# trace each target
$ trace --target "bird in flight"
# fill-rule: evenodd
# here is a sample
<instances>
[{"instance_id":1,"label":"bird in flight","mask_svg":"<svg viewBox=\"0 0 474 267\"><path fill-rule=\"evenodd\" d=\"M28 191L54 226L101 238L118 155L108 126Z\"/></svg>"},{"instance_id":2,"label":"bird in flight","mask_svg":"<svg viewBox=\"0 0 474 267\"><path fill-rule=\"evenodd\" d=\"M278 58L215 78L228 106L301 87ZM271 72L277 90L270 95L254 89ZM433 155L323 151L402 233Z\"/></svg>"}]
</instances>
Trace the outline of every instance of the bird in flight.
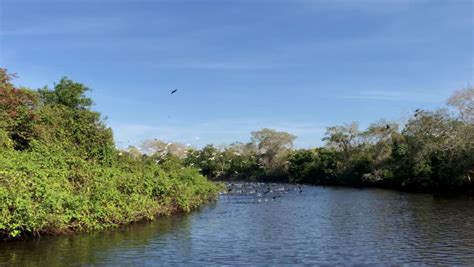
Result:
<instances>
[{"instance_id":1,"label":"bird in flight","mask_svg":"<svg viewBox=\"0 0 474 267\"><path fill-rule=\"evenodd\" d=\"M173 94L177 92L178 90L179 89L175 89L171 91L171 94Z\"/></svg>"}]
</instances>

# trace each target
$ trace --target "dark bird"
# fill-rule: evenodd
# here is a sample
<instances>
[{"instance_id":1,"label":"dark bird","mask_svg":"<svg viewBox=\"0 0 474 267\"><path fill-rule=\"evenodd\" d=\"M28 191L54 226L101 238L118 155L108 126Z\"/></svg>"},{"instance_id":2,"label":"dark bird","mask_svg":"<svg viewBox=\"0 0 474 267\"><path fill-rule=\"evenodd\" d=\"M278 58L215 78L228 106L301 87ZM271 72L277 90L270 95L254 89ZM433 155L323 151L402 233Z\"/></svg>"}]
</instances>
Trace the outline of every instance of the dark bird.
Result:
<instances>
[{"instance_id":1,"label":"dark bird","mask_svg":"<svg viewBox=\"0 0 474 267\"><path fill-rule=\"evenodd\" d=\"M386 129L390 129L390 125L386 125Z\"/></svg>"},{"instance_id":2,"label":"dark bird","mask_svg":"<svg viewBox=\"0 0 474 267\"><path fill-rule=\"evenodd\" d=\"M178 90L179 89L175 89L171 91L171 94L173 94L177 92Z\"/></svg>"},{"instance_id":3,"label":"dark bird","mask_svg":"<svg viewBox=\"0 0 474 267\"><path fill-rule=\"evenodd\" d=\"M277 196L273 196L272 198L274 201L274 199L282 197L283 196L278 195Z\"/></svg>"},{"instance_id":4,"label":"dark bird","mask_svg":"<svg viewBox=\"0 0 474 267\"><path fill-rule=\"evenodd\" d=\"M269 189L261 195L265 195L271 192L271 188L267 188Z\"/></svg>"}]
</instances>

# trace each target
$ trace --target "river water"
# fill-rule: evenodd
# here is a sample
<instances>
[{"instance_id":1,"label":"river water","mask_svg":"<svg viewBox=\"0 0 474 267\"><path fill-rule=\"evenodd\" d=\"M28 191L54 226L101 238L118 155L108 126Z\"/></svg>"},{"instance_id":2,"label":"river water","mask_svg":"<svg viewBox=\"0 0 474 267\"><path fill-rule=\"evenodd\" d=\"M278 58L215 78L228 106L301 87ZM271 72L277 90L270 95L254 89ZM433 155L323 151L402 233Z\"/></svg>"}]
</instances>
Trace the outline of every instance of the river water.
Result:
<instances>
[{"instance_id":1,"label":"river water","mask_svg":"<svg viewBox=\"0 0 474 267\"><path fill-rule=\"evenodd\" d=\"M231 184L230 193L221 195L217 202L206 205L194 212L159 219L150 223L140 223L115 230L58 237L43 237L39 239L0 243L0 265L12 265L29 266L100 265L115 266L132 265L145 266L175 264L179 265L240 264L262 265L283 264L341 264L345 265L360 264L384 264L474 265L474 199L467 197L438 197L428 194L417 194L378 189L361 189L330 187L288 186L277 184Z\"/></svg>"}]
</instances>

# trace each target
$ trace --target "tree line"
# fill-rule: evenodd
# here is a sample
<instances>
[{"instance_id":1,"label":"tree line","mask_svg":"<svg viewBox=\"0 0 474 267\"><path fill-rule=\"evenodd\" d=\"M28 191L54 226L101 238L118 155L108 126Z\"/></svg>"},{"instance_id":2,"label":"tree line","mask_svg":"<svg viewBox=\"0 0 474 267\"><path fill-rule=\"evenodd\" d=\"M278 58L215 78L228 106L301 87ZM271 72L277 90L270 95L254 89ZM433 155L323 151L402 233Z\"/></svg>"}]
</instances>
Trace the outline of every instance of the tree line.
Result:
<instances>
[{"instance_id":1,"label":"tree line","mask_svg":"<svg viewBox=\"0 0 474 267\"><path fill-rule=\"evenodd\" d=\"M144 151L148 157L154 157L157 162L176 161L190 167L198 168L202 174L214 180L270 181L330 185L373 186L422 191L443 191L474 192L474 87L469 87L454 93L447 101L449 108L442 108L430 111L417 109L404 125L381 119L362 131L356 122L327 128L324 139L325 146L308 149L294 149L293 144L296 137L289 133L268 129L252 132L250 142L246 143L236 142L221 149L211 144L199 149L188 148L181 144L164 142L159 140L147 140L138 148L130 147L129 151L138 155Z\"/></svg>"}]
</instances>

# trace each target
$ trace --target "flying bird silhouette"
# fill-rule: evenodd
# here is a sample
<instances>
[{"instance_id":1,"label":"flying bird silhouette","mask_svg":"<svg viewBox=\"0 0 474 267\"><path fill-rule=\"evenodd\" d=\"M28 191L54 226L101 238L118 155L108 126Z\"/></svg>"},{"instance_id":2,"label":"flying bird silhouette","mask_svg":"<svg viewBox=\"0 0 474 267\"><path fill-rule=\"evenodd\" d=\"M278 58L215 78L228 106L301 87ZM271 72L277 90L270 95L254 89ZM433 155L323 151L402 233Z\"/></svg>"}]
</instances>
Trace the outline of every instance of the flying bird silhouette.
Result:
<instances>
[{"instance_id":1,"label":"flying bird silhouette","mask_svg":"<svg viewBox=\"0 0 474 267\"><path fill-rule=\"evenodd\" d=\"M179 89L175 89L171 91L171 94L173 94L177 92L178 90Z\"/></svg>"}]
</instances>

